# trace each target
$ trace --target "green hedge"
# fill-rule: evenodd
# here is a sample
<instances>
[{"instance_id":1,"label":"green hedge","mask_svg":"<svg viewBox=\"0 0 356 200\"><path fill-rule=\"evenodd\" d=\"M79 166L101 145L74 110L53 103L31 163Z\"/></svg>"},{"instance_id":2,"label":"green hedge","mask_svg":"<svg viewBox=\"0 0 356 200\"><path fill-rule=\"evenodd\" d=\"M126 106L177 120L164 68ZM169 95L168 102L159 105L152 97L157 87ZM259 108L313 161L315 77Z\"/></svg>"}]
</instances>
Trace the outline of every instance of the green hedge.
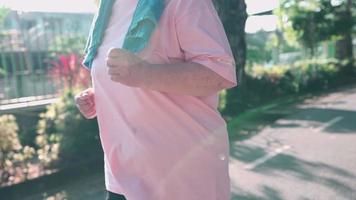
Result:
<instances>
[{"instance_id":1,"label":"green hedge","mask_svg":"<svg viewBox=\"0 0 356 200\"><path fill-rule=\"evenodd\" d=\"M311 60L305 60L287 65L264 66L260 65L256 65L250 68L246 69L246 77L241 85L221 94L221 98L226 104L219 105L223 114L230 116L235 116L245 110L250 109L274 99L288 95L304 93L324 90L342 84L354 76L353 75L355 74L345 73L346 69L345 65L334 59L315 59Z\"/></svg>"}]
</instances>

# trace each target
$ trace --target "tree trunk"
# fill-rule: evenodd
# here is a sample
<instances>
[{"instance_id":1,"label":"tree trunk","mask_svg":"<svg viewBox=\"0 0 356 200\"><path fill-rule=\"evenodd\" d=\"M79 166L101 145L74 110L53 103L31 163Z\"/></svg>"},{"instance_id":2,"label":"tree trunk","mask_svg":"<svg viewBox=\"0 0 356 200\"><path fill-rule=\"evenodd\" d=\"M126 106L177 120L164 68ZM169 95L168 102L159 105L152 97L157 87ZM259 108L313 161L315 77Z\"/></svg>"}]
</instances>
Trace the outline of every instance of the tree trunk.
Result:
<instances>
[{"instance_id":1,"label":"tree trunk","mask_svg":"<svg viewBox=\"0 0 356 200\"><path fill-rule=\"evenodd\" d=\"M237 115L242 106L240 104L246 103L243 98L246 90L247 92L246 83L245 73L246 53L247 49L245 37L245 27L247 16L245 0L214 0L215 5L219 14L223 24L230 43L231 48L233 52L236 63L237 71L237 79L239 87L236 87L227 91L225 108L222 112L223 114L232 116Z\"/></svg>"},{"instance_id":2,"label":"tree trunk","mask_svg":"<svg viewBox=\"0 0 356 200\"><path fill-rule=\"evenodd\" d=\"M343 35L343 37L341 40L337 41L336 46L336 58L340 59L341 60L345 60L347 59L351 61L353 57L353 51L352 38L351 33L346 33L348 34Z\"/></svg>"},{"instance_id":3,"label":"tree trunk","mask_svg":"<svg viewBox=\"0 0 356 200\"><path fill-rule=\"evenodd\" d=\"M237 69L238 81L239 83L243 82L245 71L244 69L246 61L246 52L245 29L245 25L247 18L246 5L244 0L215 0L215 4L218 11L223 24L227 35L236 61Z\"/></svg>"},{"instance_id":4,"label":"tree trunk","mask_svg":"<svg viewBox=\"0 0 356 200\"><path fill-rule=\"evenodd\" d=\"M343 60L347 60L348 62L347 67L348 69L346 70L352 72L353 68L353 63L354 65L353 58L353 53L352 34L352 29L353 31L352 27L349 31L344 34L343 33L343 38L336 43L336 58L343 61ZM352 21L352 0L347 0L346 5L345 15L347 19Z\"/></svg>"}]
</instances>

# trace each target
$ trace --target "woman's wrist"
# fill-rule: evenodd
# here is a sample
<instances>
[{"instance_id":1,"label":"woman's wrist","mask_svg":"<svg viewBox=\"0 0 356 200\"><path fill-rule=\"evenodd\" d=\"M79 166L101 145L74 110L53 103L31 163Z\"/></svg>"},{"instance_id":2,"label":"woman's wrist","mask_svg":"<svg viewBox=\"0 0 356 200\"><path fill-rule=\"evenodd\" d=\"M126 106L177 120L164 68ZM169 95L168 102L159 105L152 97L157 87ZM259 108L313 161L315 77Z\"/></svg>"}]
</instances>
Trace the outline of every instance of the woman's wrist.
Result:
<instances>
[{"instance_id":1,"label":"woman's wrist","mask_svg":"<svg viewBox=\"0 0 356 200\"><path fill-rule=\"evenodd\" d=\"M140 67L140 73L138 78L139 82L139 87L143 89L149 89L151 87L152 83L152 73L154 65L147 62L144 62Z\"/></svg>"}]
</instances>

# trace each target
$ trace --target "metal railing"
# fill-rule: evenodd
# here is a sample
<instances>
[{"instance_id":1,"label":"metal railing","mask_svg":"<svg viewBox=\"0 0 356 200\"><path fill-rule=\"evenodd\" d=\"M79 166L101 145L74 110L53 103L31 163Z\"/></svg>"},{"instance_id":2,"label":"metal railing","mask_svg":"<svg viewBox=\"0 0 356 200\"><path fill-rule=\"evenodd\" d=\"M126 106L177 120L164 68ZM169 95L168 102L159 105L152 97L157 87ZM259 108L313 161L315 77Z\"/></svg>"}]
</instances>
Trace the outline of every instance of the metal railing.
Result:
<instances>
[{"instance_id":1,"label":"metal railing","mask_svg":"<svg viewBox=\"0 0 356 200\"><path fill-rule=\"evenodd\" d=\"M80 42L77 40L84 41L84 45L76 45L84 49L86 32L78 32L74 31L70 32L63 30L64 25L62 21L49 18L49 20L41 20L41 23L33 25L29 28L25 21L20 15L16 16L17 27L9 29L0 29L0 105L6 105L54 98L58 96L58 91L63 88L63 84L60 79L55 81L50 72L53 67L53 61L57 59L59 55L73 51L73 47L70 41Z\"/></svg>"}]
</instances>

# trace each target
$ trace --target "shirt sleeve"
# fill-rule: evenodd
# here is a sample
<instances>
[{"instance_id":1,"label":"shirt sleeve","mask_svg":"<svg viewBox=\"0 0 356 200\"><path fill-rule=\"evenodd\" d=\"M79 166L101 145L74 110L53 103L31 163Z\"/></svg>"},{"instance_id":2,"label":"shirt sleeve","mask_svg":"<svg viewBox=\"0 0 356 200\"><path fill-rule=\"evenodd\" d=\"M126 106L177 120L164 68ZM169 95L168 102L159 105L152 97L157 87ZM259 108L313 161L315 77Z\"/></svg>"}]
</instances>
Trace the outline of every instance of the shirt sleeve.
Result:
<instances>
[{"instance_id":1,"label":"shirt sleeve","mask_svg":"<svg viewBox=\"0 0 356 200\"><path fill-rule=\"evenodd\" d=\"M198 63L208 68L227 80L233 83L232 87L237 86L236 69L235 60L234 60L228 40L222 24L215 9L214 9L211 1L195 0L205 3L211 3L211 5L199 6L194 10L194 6L189 8L190 10L186 12L183 11L184 15L176 18L176 27L178 40L186 61Z\"/></svg>"}]
</instances>

